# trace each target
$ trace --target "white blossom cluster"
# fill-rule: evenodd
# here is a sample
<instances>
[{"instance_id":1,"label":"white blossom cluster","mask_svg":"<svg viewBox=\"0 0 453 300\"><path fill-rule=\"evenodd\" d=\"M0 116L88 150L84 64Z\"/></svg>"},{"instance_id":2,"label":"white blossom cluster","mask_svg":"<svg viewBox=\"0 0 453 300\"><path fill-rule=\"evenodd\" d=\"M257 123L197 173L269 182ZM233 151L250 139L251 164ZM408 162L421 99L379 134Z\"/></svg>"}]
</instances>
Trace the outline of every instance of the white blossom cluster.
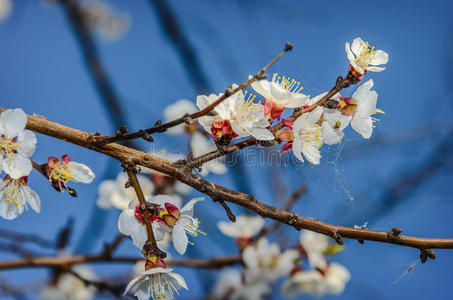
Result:
<instances>
[{"instance_id":1,"label":"white blossom cluster","mask_svg":"<svg viewBox=\"0 0 453 300\"><path fill-rule=\"evenodd\" d=\"M222 272L215 287L212 292L212 297L216 299L227 299L231 300L240 299L254 300L263 299L273 291L271 285L284 279L280 292L285 296L291 298L299 295L310 294L318 298L327 295L337 295L343 292L346 284L350 279L350 274L345 267L337 263L327 261L326 256L336 254L342 250L342 246L330 244L326 236L308 231L302 231L299 242L295 247L282 251L278 244L269 242L266 237L262 237L255 241L254 237L263 230L264 220L260 217L243 215L238 217L235 223L219 222L218 226L222 233L236 239L236 244L240 247L244 268L242 272L236 269L228 269Z\"/></svg>"},{"instance_id":2,"label":"white blossom cluster","mask_svg":"<svg viewBox=\"0 0 453 300\"><path fill-rule=\"evenodd\" d=\"M25 129L27 121L27 116L22 109L7 109L0 114L0 173L5 172L5 177L0 180L0 216L9 220L14 219L22 214L24 210L28 212L28 205L35 211L39 213L41 209L41 204L39 196L28 186L28 177L33 168L30 158L35 151L37 140L35 134L29 130ZM64 189L75 192L65 184L69 181L89 183L94 179L94 174L88 166L71 161L68 155L64 155L61 162L57 157L49 157L46 167L46 176L49 180L54 188L60 191Z\"/></svg>"}]
</instances>

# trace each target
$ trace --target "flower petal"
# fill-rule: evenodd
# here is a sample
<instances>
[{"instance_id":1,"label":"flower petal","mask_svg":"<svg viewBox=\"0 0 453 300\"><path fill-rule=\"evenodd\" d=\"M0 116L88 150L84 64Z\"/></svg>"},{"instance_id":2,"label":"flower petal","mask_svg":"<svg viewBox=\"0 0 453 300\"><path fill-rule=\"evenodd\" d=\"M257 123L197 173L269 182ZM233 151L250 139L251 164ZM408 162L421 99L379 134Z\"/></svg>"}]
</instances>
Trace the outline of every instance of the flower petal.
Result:
<instances>
[{"instance_id":1,"label":"flower petal","mask_svg":"<svg viewBox=\"0 0 453 300\"><path fill-rule=\"evenodd\" d=\"M0 114L0 118L3 130L6 137L10 139L16 136L25 129L27 121L27 116L22 109L19 108L15 109L9 109Z\"/></svg>"},{"instance_id":2,"label":"flower petal","mask_svg":"<svg viewBox=\"0 0 453 300\"><path fill-rule=\"evenodd\" d=\"M179 254L183 255L186 251L188 243L188 238L183 227L181 225L177 224L173 227L172 236L173 245L175 249Z\"/></svg>"},{"instance_id":3,"label":"flower petal","mask_svg":"<svg viewBox=\"0 0 453 300\"><path fill-rule=\"evenodd\" d=\"M32 164L29 158L20 153L14 153L7 156L4 160L2 165L3 169L11 178L16 179L29 175L32 169Z\"/></svg>"},{"instance_id":4,"label":"flower petal","mask_svg":"<svg viewBox=\"0 0 453 300\"><path fill-rule=\"evenodd\" d=\"M270 141L275 139L274 135L267 129L265 128L259 128L253 127L251 131L251 134L255 139L265 141Z\"/></svg>"},{"instance_id":5,"label":"flower petal","mask_svg":"<svg viewBox=\"0 0 453 300\"><path fill-rule=\"evenodd\" d=\"M95 175L91 169L87 166L83 164L72 161L71 160L68 164L68 168L71 173L74 177L74 180L87 184L92 182L92 181L95 177Z\"/></svg>"},{"instance_id":6,"label":"flower petal","mask_svg":"<svg viewBox=\"0 0 453 300\"><path fill-rule=\"evenodd\" d=\"M29 187L28 186L24 186L22 189L23 195L25 197L24 201L25 200L35 212L39 213L41 209L41 204L40 199L36 192L35 192Z\"/></svg>"},{"instance_id":7,"label":"flower petal","mask_svg":"<svg viewBox=\"0 0 453 300\"><path fill-rule=\"evenodd\" d=\"M371 62L372 65L378 65L385 64L387 63L389 59L389 55L385 52L381 50L377 50L374 54L374 55Z\"/></svg>"},{"instance_id":8,"label":"flower petal","mask_svg":"<svg viewBox=\"0 0 453 300\"><path fill-rule=\"evenodd\" d=\"M192 216L193 214L193 208L196 203L202 201L206 200L205 199L204 197L199 197L191 200L185 205L183 206L181 210L181 214L189 215Z\"/></svg>"}]
</instances>

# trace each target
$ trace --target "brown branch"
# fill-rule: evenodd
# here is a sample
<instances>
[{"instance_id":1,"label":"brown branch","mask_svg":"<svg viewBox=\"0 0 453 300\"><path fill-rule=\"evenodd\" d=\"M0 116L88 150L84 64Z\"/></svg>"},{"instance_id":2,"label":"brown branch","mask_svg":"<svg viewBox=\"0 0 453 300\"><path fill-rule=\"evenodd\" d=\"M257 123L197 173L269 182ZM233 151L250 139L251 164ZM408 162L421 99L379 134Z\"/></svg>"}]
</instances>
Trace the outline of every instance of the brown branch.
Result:
<instances>
[{"instance_id":1,"label":"brown branch","mask_svg":"<svg viewBox=\"0 0 453 300\"><path fill-rule=\"evenodd\" d=\"M226 89L224 93L214 102L202 110L192 114L187 114L179 118L166 123L156 122L155 126L147 129L142 129L131 133L119 134L112 136L94 136L92 142L97 145L102 145L115 142L140 138L145 137L149 137L149 135L158 132L163 132L170 128L180 124L189 122L192 120L206 115L219 104L227 98L245 88L255 81L260 79L264 79L267 77L264 73L278 60L287 52L293 48L292 44L286 42L285 49L276 56L271 61L252 77L234 89L230 87Z\"/></svg>"},{"instance_id":2,"label":"brown branch","mask_svg":"<svg viewBox=\"0 0 453 300\"><path fill-rule=\"evenodd\" d=\"M0 270L23 268L55 268L68 267L76 264L99 263L107 262L120 263L135 263L144 259L141 257L106 257L102 254L92 256L78 255L66 257L34 257L0 262ZM203 259L166 259L165 262L167 266L178 266L198 268L209 269L214 269L236 264L241 262L241 258L238 254L237 256L228 256Z\"/></svg>"},{"instance_id":3,"label":"brown branch","mask_svg":"<svg viewBox=\"0 0 453 300\"><path fill-rule=\"evenodd\" d=\"M300 197L304 195L307 191L307 186L304 184L295 191L293 193L285 204L285 205L282 210L289 212L297 201L298 201ZM257 240L262 237L269 235L275 231L280 227L282 223L275 221L271 226L263 228L261 232L258 235L256 239Z\"/></svg>"},{"instance_id":4,"label":"brown branch","mask_svg":"<svg viewBox=\"0 0 453 300\"><path fill-rule=\"evenodd\" d=\"M209 196L221 199L241 206L250 209L264 218L269 218L291 226L297 229L305 229L327 235L339 242L344 238L359 240L366 240L393 244L420 249L429 249L434 248L453 249L453 239L411 237L411 236L400 235L397 243L389 237L388 232L362 229L334 225L303 217L263 203L257 200L253 196L231 190L208 181L183 169L173 166L171 162L162 158L133 149L117 144L109 144L104 146L94 147L94 150L114 158L122 162L126 162L147 167L165 174L178 180ZM52 122L41 116L28 116L27 129L63 140L87 148L93 148L89 141L92 134L74 129ZM5 111L1 107L0 112Z\"/></svg>"},{"instance_id":5,"label":"brown branch","mask_svg":"<svg viewBox=\"0 0 453 300\"><path fill-rule=\"evenodd\" d=\"M144 207L146 209L143 209L144 221L147 231L148 238L147 243L149 242L150 244L155 246L157 247L152 227L152 224L148 209L147 210L146 205L147 203L142 190L139 183L134 169L128 168L126 171L129 178L129 180L135 191L137 195L140 205Z\"/></svg>"}]
</instances>

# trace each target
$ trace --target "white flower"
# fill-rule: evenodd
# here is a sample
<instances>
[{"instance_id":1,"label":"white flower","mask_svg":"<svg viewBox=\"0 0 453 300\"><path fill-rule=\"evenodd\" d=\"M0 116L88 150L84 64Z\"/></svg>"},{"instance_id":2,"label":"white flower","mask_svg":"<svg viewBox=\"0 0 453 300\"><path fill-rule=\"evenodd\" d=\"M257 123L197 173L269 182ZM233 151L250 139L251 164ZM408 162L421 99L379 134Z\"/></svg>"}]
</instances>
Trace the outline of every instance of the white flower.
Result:
<instances>
[{"instance_id":1,"label":"white flower","mask_svg":"<svg viewBox=\"0 0 453 300\"><path fill-rule=\"evenodd\" d=\"M133 187L125 188L125 185L128 180L128 176L123 172L118 174L116 180L106 180L101 183L98 188L99 197L97 202L98 207L105 209L109 209L113 207L117 208L121 210L126 209L131 199L137 199L138 201L135 191ZM150 197L154 189L154 185L148 177L141 175L137 175L138 180L141 188L145 197Z\"/></svg>"},{"instance_id":2,"label":"white flower","mask_svg":"<svg viewBox=\"0 0 453 300\"><path fill-rule=\"evenodd\" d=\"M46 170L47 172L47 176L54 187L56 189L62 192L64 191L61 189L67 189L72 195L73 190L67 187L67 182L72 181L77 183L81 182L87 184L91 183L95 177L95 175L91 169L84 164L75 162L70 159L69 155L66 154L62 156L61 162L57 157L49 157Z\"/></svg>"},{"instance_id":3,"label":"white flower","mask_svg":"<svg viewBox=\"0 0 453 300\"><path fill-rule=\"evenodd\" d=\"M299 256L298 250L290 249L282 253L281 254L280 246L276 243L270 244L266 238L261 238L255 245L251 245L246 247L242 254L242 258L246 267L245 274L246 282L253 282L268 281L273 282L281 277L288 275L295 266L294 262Z\"/></svg>"},{"instance_id":4,"label":"white flower","mask_svg":"<svg viewBox=\"0 0 453 300\"><path fill-rule=\"evenodd\" d=\"M179 296L178 290L182 288L188 290L187 284L181 275L172 272L172 269L162 268L152 268L142 273L129 283L124 293L125 296L130 289L139 300L146 300L151 299L155 300L162 299L174 299L174 292Z\"/></svg>"},{"instance_id":5,"label":"white flower","mask_svg":"<svg viewBox=\"0 0 453 300\"><path fill-rule=\"evenodd\" d=\"M389 57L387 53L381 50L376 50L367 43L363 42L360 38L355 38L351 46L350 46L349 42L345 42L345 50L347 54L348 59L353 70L357 72L361 75L365 74L367 71L380 72L386 69L382 67L376 67L374 66L385 64L388 62Z\"/></svg>"},{"instance_id":6,"label":"white flower","mask_svg":"<svg viewBox=\"0 0 453 300\"><path fill-rule=\"evenodd\" d=\"M261 300L265 294L267 294L272 291L269 286L264 282L258 282L249 284L245 284L243 280L242 275L238 270L232 269L227 269L222 271L212 292L212 296L216 299L224 299L235 300L239 299L254 300Z\"/></svg>"},{"instance_id":7,"label":"white flower","mask_svg":"<svg viewBox=\"0 0 453 300\"><path fill-rule=\"evenodd\" d=\"M12 1L10 0L0 0L0 21L6 19L10 14L12 10Z\"/></svg>"},{"instance_id":8,"label":"white flower","mask_svg":"<svg viewBox=\"0 0 453 300\"><path fill-rule=\"evenodd\" d=\"M370 90L373 86L373 81L374 80L370 79L359 87L354 93L350 101L353 103L355 99L356 105L355 109L356 110L352 109L353 115L352 114L351 126L355 131L362 135L362 137L367 139L370 138L373 130L373 123L380 120L370 116L379 113L384 113L382 110L376 109L376 106L378 94L374 91ZM341 100L339 104L342 104ZM344 107L343 110L344 111L346 107ZM355 107L350 104L353 108Z\"/></svg>"},{"instance_id":9,"label":"white flower","mask_svg":"<svg viewBox=\"0 0 453 300\"><path fill-rule=\"evenodd\" d=\"M130 26L130 19L129 15L123 12L122 13L114 12L106 3L99 1L84 1L81 6L86 22L104 38L113 41L118 39L122 36L129 30Z\"/></svg>"},{"instance_id":10,"label":"white flower","mask_svg":"<svg viewBox=\"0 0 453 300\"><path fill-rule=\"evenodd\" d=\"M194 157L200 156L217 149L216 145L212 141L208 141L202 134L198 132L194 132L191 136L190 143L192 153ZM205 163L201 166L202 170L200 173L203 176L207 176L210 172L216 174L223 174L227 172L227 167L222 163L220 159L215 159Z\"/></svg>"},{"instance_id":11,"label":"white flower","mask_svg":"<svg viewBox=\"0 0 453 300\"><path fill-rule=\"evenodd\" d=\"M144 223L144 219L140 212L139 208L140 206L137 200L131 200L127 208L122 211L119 217L118 224L118 228L121 233L128 236L131 236L133 243L138 249L142 250L145 243L148 239L147 231L146 227ZM168 230L165 225L160 224L157 222L153 222L152 227L154 235L156 241L159 241L163 239L165 234ZM151 199L147 199L147 203L152 203ZM156 219L151 221L158 221Z\"/></svg>"},{"instance_id":12,"label":"white flower","mask_svg":"<svg viewBox=\"0 0 453 300\"><path fill-rule=\"evenodd\" d=\"M34 152L37 141L34 133L25 129L27 121L27 116L22 109L8 109L0 114L0 172L2 168L10 177L17 179L24 176L28 176L32 169L32 164L29 158Z\"/></svg>"},{"instance_id":13,"label":"white flower","mask_svg":"<svg viewBox=\"0 0 453 300\"><path fill-rule=\"evenodd\" d=\"M87 285L81 280L75 276L69 273L64 273L58 277L58 280L55 285L45 287L40 294L40 298L44 300L86 300L93 299L95 295L96 289L91 285ZM83 265L77 265L71 268L75 272L85 279L90 280L97 280L96 276L87 266Z\"/></svg>"},{"instance_id":14,"label":"white flower","mask_svg":"<svg viewBox=\"0 0 453 300\"><path fill-rule=\"evenodd\" d=\"M322 126L323 130L324 138L323 142L328 145L332 145L335 144L340 143L344 135L343 131L349 124L351 120L351 116L343 115L338 109L328 109L324 109Z\"/></svg>"},{"instance_id":15,"label":"white flower","mask_svg":"<svg viewBox=\"0 0 453 300\"><path fill-rule=\"evenodd\" d=\"M193 208L196 203L200 201L204 201L204 197L196 198L192 199L185 205L181 209L177 206L171 203L171 198L166 195L159 195L150 200L151 202L165 208L165 210L160 213L160 217L165 224L172 229L172 240L174 248L179 254L183 255L185 252L189 243L187 235L188 234L195 237L200 233L205 234L199 230L198 231L199 223L198 218L193 218Z\"/></svg>"},{"instance_id":16,"label":"white flower","mask_svg":"<svg viewBox=\"0 0 453 300\"><path fill-rule=\"evenodd\" d=\"M259 103L253 103L255 97L250 94L246 99L241 89L240 91L230 96L223 101L212 110L217 115L213 116L208 115L199 118L198 120L205 130L212 135L214 140L218 139L218 134L223 132L227 129L226 126L230 126L235 135L239 137L246 137L251 135L258 140L273 140L274 136L267 128L269 124L268 118L264 116L264 107ZM196 104L200 110L204 109L218 99L222 94L216 95L212 94L208 96L203 95L197 96ZM219 121L224 121L221 128L219 127L214 133L215 126ZM233 85L234 89L238 85Z\"/></svg>"},{"instance_id":17,"label":"white flower","mask_svg":"<svg viewBox=\"0 0 453 300\"><path fill-rule=\"evenodd\" d=\"M164 111L165 122L173 121L174 120L180 118L186 114L191 114L196 112L197 108L194 103L186 99L181 99L176 102L166 107ZM166 134L173 135L184 134L185 131L188 125L186 124L181 124L167 129Z\"/></svg>"},{"instance_id":18,"label":"white flower","mask_svg":"<svg viewBox=\"0 0 453 300\"><path fill-rule=\"evenodd\" d=\"M343 130L350 124L351 117L343 114L336 108L329 108L323 107L322 121L323 143L330 145L340 143L344 135ZM326 92L312 98L308 101L307 105L312 105L316 103L324 97L328 93ZM338 93L333 96L331 100L335 100L337 105L339 105L339 100L340 94Z\"/></svg>"},{"instance_id":19,"label":"white flower","mask_svg":"<svg viewBox=\"0 0 453 300\"><path fill-rule=\"evenodd\" d=\"M328 294L335 295L341 294L344 290L346 284L350 279L350 273L345 267L337 263L331 263L327 268L321 271L315 270L298 272L283 284L282 289L283 294L288 297L294 297L299 294L310 294L318 298Z\"/></svg>"},{"instance_id":20,"label":"white flower","mask_svg":"<svg viewBox=\"0 0 453 300\"><path fill-rule=\"evenodd\" d=\"M279 105L283 107L292 108L296 108L301 107L306 104L309 99L309 95L304 95L301 91L303 88L297 80L284 76L278 76L278 73L274 73L273 77L271 82L264 80L255 81L251 85L254 90L265 98L277 103ZM249 79L253 78L249 75Z\"/></svg>"},{"instance_id":21,"label":"white flower","mask_svg":"<svg viewBox=\"0 0 453 300\"><path fill-rule=\"evenodd\" d=\"M312 164L319 164L321 155L319 151L324 139L322 128L318 123L324 110L320 107L316 107L313 111L303 114L297 118L293 125L293 137L292 150L294 154L300 161L304 161L302 157L302 153Z\"/></svg>"},{"instance_id":22,"label":"white flower","mask_svg":"<svg viewBox=\"0 0 453 300\"><path fill-rule=\"evenodd\" d=\"M300 234L299 241L300 245L302 246L308 257L309 263L312 268L323 268L326 266L326 262L323 253L329 246L329 241L327 236L321 234L306 230L305 230Z\"/></svg>"},{"instance_id":23,"label":"white flower","mask_svg":"<svg viewBox=\"0 0 453 300\"><path fill-rule=\"evenodd\" d=\"M22 214L24 210L28 211L27 202L32 209L39 213L41 208L40 197L29 187L27 185L28 177L23 177L19 179L14 179L8 176L7 175L4 181L0 179L0 216L6 219L13 219Z\"/></svg>"},{"instance_id":24,"label":"white flower","mask_svg":"<svg viewBox=\"0 0 453 300\"><path fill-rule=\"evenodd\" d=\"M222 221L217 223L218 228L223 234L234 238L238 238L249 239L259 233L264 226L264 219L258 216L241 215L236 218L236 222L228 222Z\"/></svg>"}]
</instances>

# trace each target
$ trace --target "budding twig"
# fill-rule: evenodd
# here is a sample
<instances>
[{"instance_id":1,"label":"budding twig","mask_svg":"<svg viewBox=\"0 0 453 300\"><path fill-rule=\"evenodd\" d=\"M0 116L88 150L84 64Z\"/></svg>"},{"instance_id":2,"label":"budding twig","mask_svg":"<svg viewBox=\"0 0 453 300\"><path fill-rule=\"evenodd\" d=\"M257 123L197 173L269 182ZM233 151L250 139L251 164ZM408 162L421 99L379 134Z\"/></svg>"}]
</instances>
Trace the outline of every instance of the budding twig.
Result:
<instances>
[{"instance_id":1,"label":"budding twig","mask_svg":"<svg viewBox=\"0 0 453 300\"><path fill-rule=\"evenodd\" d=\"M137 178L136 173L134 169L129 167L125 167L126 171L129 178L129 180L135 191L140 204L141 205L146 207L146 200L144 196L143 192ZM152 227L151 219L149 213L147 209L144 209L143 212L145 222L146 230L147 228L148 241L151 245L155 245L157 247L156 241L154 235Z\"/></svg>"},{"instance_id":2,"label":"budding twig","mask_svg":"<svg viewBox=\"0 0 453 300\"><path fill-rule=\"evenodd\" d=\"M216 106L222 102L229 96L236 93L245 88L255 81L263 79L267 77L264 73L287 52L293 48L293 44L286 43L284 51L282 51L258 72L252 77L234 89L230 87L226 89L224 94L211 104L202 110L192 114L186 114L174 120L164 123L156 123L153 127L146 129L142 129L136 132L122 134L111 136L98 136L94 137L93 142L94 144L101 145L126 140L136 139L144 136L144 133L149 134L166 131L167 129L178 125L184 123L188 120L196 119L205 115L212 111Z\"/></svg>"}]
</instances>

